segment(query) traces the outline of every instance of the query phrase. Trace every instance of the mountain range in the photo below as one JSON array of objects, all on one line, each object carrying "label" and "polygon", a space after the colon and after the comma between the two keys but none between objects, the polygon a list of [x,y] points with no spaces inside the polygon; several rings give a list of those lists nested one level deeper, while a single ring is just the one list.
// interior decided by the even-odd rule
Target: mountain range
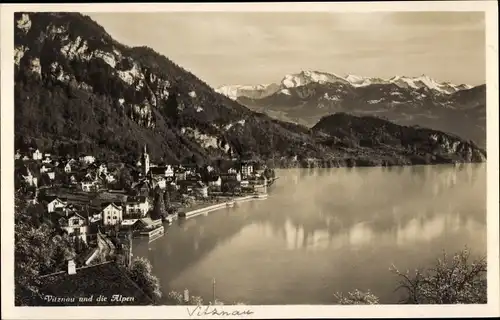
[{"label": "mountain range", "polygon": [[[138,158],[143,146],[147,145],[153,161],[176,163],[187,161],[206,163],[221,158],[248,158],[269,161],[278,165],[316,165],[327,166],[390,165],[422,163],[443,163],[484,161],[487,153],[474,143],[441,131],[401,126],[373,117],[359,117],[342,113],[331,115],[325,113],[322,121],[312,128],[276,119],[260,112],[256,112],[216,91],[194,75],[148,47],[130,47],[117,42],[98,24],[88,17],[78,13],[38,13],[20,12],[15,15],[14,61],[15,67],[15,143],[17,149],[36,144],[39,148],[63,155],[75,155],[89,153],[105,158],[117,158],[132,162]],[[343,83],[311,83],[297,86],[299,80],[290,79],[289,94],[278,93],[273,86],[262,86],[260,93],[246,101],[264,101],[284,103],[309,100],[316,108],[315,99],[329,97],[324,101],[333,101],[332,90],[365,90],[372,91],[374,85],[356,87]],[[328,123],[336,124],[340,121],[347,126],[344,131],[327,130]],[[463,100],[474,100],[474,94],[464,94]]]},{"label": "mountain range", "polygon": [[437,81],[426,75],[415,77],[395,76],[388,79],[374,78],[351,75],[341,76],[331,73],[315,71],[301,71],[300,73],[287,75],[280,82],[266,85],[244,86],[237,85],[219,87],[217,91],[246,106],[253,110],[265,113],[277,119],[301,124],[310,127],[317,123],[322,117],[337,112],[345,112],[355,115],[372,115],[385,118],[401,125],[417,125],[453,133],[474,141],[484,147],[486,143],[486,85],[474,86],[466,84],[455,84]]},{"label": "mountain range", "polygon": [[285,75],[279,84],[275,83],[260,85],[234,85],[222,86],[216,89],[217,92],[224,94],[234,100],[240,97],[254,98],[262,98],[279,92],[286,95],[290,93],[287,89],[299,87],[313,83],[325,84],[328,83],[335,83],[348,84],[354,87],[364,87],[375,84],[393,84],[401,88],[406,88],[419,89],[424,88],[435,91],[436,93],[449,94],[462,90],[472,88],[472,86],[467,84],[456,85],[448,82],[439,82],[424,74],[417,77],[395,76],[388,79],[358,76],[349,74],[344,76],[340,76],[334,73],[306,70],[299,73]]}]

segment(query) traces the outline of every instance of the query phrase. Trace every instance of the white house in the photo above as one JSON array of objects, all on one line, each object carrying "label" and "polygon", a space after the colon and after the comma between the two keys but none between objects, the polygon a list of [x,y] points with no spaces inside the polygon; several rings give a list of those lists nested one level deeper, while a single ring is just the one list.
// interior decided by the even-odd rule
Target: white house
[{"label": "white house", "polygon": [[64,171],[67,173],[70,173],[71,171],[71,165],[69,161],[64,167]]},{"label": "white house", "polygon": [[95,191],[98,186],[96,182],[96,181],[91,180],[89,179],[85,179],[85,180],[80,182],[81,190],[85,192],[88,192]]},{"label": "white house", "polygon": [[138,197],[128,197],[126,204],[125,211],[125,213],[129,215],[136,214],[140,214],[144,217],[150,209],[150,205],[148,201],[147,197],[141,196]]},{"label": "white house", "polygon": [[120,224],[123,220],[123,210],[121,206],[114,203],[110,203],[105,205],[101,213],[102,214],[103,224],[107,226],[108,225],[115,225]]},{"label": "white house", "polygon": [[166,187],[166,179],[164,177],[154,178],[154,183],[161,189],[165,189]]},{"label": "white house", "polygon": [[54,180],[55,178],[55,172],[51,171],[47,172],[47,174],[50,180]]},{"label": "white house", "polygon": [[112,174],[107,174],[106,176],[106,180],[108,183],[112,183],[112,182],[116,181],[115,175],[114,177]]},{"label": "white house", "polygon": [[25,176],[23,173],[23,178],[28,185],[33,186],[37,186],[38,179],[32,175],[31,171],[27,168],[27,172]]},{"label": "white house", "polygon": [[58,198],[56,198],[47,204],[47,209],[49,213],[53,212],[58,208],[64,208],[67,206],[67,202],[64,201]]},{"label": "white house", "polygon": [[186,171],[180,171],[176,173],[176,176],[178,180],[186,180],[187,175]]},{"label": "white house", "polygon": [[251,175],[253,175],[252,174],[254,170],[253,165],[250,163],[246,163],[241,166],[241,173],[243,177],[247,177]]},{"label": "white house", "polygon": [[173,177],[174,175],[174,169],[171,165],[167,165],[165,168],[165,176],[168,177]]},{"label": "white house", "polygon": [[77,213],[73,212],[68,218],[63,218],[60,220],[61,228],[67,232],[73,239],[78,237],[87,244],[87,239],[88,227],[86,221],[87,220]]},{"label": "white house", "polygon": [[241,187],[248,187],[249,185],[249,181],[247,180],[241,180],[240,183]]},{"label": "white house", "polygon": [[107,174],[107,169],[106,165],[102,163],[103,164],[100,164],[97,170],[97,173],[99,177],[102,173]]},{"label": "white house", "polygon": [[237,169],[231,168],[228,170],[229,175],[230,174],[236,174],[237,181],[241,181],[241,173],[236,170]]},{"label": "white house", "polygon": [[220,176],[218,176],[217,179],[209,181],[208,180],[208,185],[211,187],[220,187],[222,184],[222,180]]},{"label": "white house", "polygon": [[35,160],[41,160],[43,156],[43,155],[37,148],[32,154],[32,159]]},{"label": "white house", "polygon": [[87,164],[91,164],[95,162],[95,157],[91,155],[84,155],[86,156],[81,156],[79,159],[81,163]]},{"label": "white house", "polygon": [[207,172],[209,173],[215,170],[214,169],[212,166],[208,165],[206,168]]}]

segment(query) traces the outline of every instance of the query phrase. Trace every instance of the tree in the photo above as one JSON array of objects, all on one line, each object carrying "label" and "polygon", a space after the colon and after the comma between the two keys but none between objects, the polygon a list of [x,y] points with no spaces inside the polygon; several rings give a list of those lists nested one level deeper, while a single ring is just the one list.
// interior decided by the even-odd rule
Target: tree
[{"label": "tree", "polygon": [[16,194],[15,203],[15,248],[14,252],[15,258],[15,301],[16,305],[29,305],[30,303],[28,296],[37,291],[38,284],[37,279],[39,275],[57,271],[61,264],[75,255],[73,248],[67,236],[62,236],[54,232],[54,229],[44,222],[39,224],[40,218],[32,215],[36,210],[33,206],[25,204]]},{"label": "tree", "polygon": [[[399,279],[399,285],[395,290],[405,289],[406,293],[400,301],[400,303],[411,304],[482,304],[487,303],[487,281],[486,277],[487,267],[486,258],[483,257],[470,261],[470,251],[466,248],[456,253],[450,260],[445,252],[442,258],[437,260],[434,266],[430,268],[419,270],[417,268],[412,276],[408,270],[405,274],[401,272],[393,265],[390,269]],[[359,290],[355,290],[346,294],[339,293],[333,294],[338,304],[379,304],[379,299],[369,291],[365,292]]]},{"label": "tree", "polygon": [[170,188],[167,187],[167,188],[163,194],[164,207],[167,213],[170,213],[171,200],[170,199]]},{"label": "tree", "polygon": [[124,168],[120,171],[119,182],[120,188],[124,189],[125,190],[129,190],[133,181],[130,171],[128,168]]},{"label": "tree", "polygon": [[487,303],[487,281],[486,277],[487,269],[486,257],[482,257],[471,262],[470,259],[470,251],[466,248],[456,253],[450,260],[445,251],[442,258],[437,260],[435,266],[426,270],[415,270],[415,274],[411,275],[408,270],[405,274],[401,272],[393,265],[390,270],[395,273],[400,279],[398,289],[405,289],[407,293],[400,302],[416,304],[462,304]]},{"label": "tree", "polygon": [[155,189],[155,199],[153,209],[151,216],[154,219],[159,219],[164,216],[165,216],[165,210],[164,197],[162,193],[158,188],[156,191]]},{"label": "tree", "polygon": [[275,173],[274,169],[268,168],[267,167],[264,171],[263,175],[268,179],[273,179],[275,177]]},{"label": "tree", "polygon": [[158,278],[152,274],[152,266],[149,260],[145,258],[140,257],[134,259],[128,272],[130,277],[152,300],[156,302],[162,297],[162,293],[160,289],[160,283]]}]

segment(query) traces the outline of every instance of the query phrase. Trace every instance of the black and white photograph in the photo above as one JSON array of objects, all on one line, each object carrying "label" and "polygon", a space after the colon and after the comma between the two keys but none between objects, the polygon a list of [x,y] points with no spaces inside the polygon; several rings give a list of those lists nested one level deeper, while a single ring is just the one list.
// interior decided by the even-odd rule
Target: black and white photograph
[{"label": "black and white photograph", "polygon": [[497,7],[489,1],[449,1],[433,8],[430,3],[405,3],[368,10],[370,3],[358,2],[358,10],[308,10],[308,5],[278,3],[268,7],[250,3],[225,6],[221,3],[175,6],[155,4],[132,10],[133,4],[83,5],[2,6],[2,234],[9,228],[8,243],[2,235],[2,268],[11,263],[9,277],[2,270],[2,282],[10,280],[10,317],[15,318],[18,307],[31,312],[28,318],[55,317],[43,310],[67,310],[64,318],[85,316],[71,307],[105,307],[106,315],[134,317],[127,307],[176,307],[178,317],[267,318],[257,307],[307,308],[312,316],[321,306],[336,307],[329,317],[356,313],[344,311],[379,305],[404,307],[431,305],[446,316],[461,314],[437,306],[477,305],[477,315],[498,315],[498,60],[498,28]]}]

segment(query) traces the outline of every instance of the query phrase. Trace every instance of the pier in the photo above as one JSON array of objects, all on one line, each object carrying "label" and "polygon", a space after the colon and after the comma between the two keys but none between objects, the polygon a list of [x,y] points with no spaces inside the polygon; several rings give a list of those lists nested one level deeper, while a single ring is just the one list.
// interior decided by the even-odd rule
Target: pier
[{"label": "pier", "polygon": [[257,199],[262,200],[267,198],[269,196],[264,193],[262,194],[256,194],[245,196],[240,197],[213,205],[198,209],[184,212],[179,212],[178,216],[181,218],[187,218],[203,214],[209,213],[209,212],[229,207],[233,207],[237,203],[249,201]]}]

